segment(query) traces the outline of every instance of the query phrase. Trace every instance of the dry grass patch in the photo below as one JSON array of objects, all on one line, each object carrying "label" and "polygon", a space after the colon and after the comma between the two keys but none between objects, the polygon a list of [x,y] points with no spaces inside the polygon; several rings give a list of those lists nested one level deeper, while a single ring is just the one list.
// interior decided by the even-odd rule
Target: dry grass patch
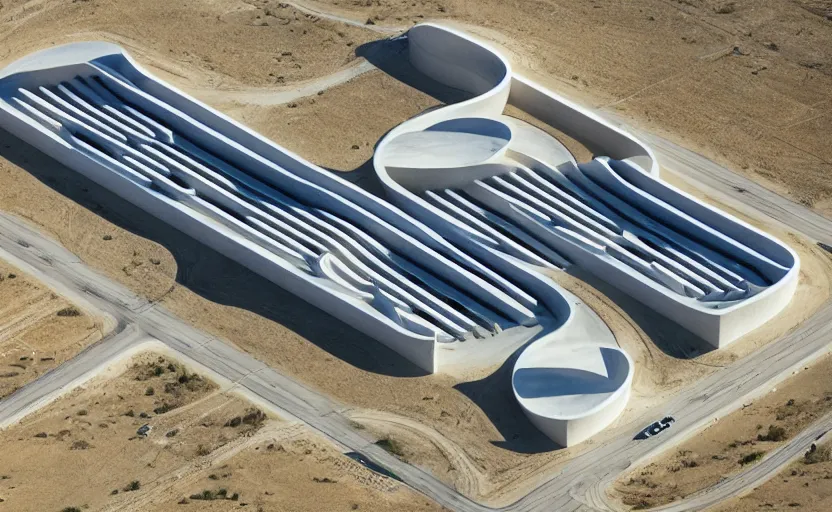
[{"label": "dry grass patch", "polygon": [[8,395],[74,356],[86,347],[102,338],[104,332],[101,320],[88,314],[55,293],[34,278],[0,260],[0,399]]},{"label": "dry grass patch", "polygon": [[[192,466],[210,464],[211,460],[250,437],[268,422],[266,417],[241,399],[218,392],[217,385],[164,356],[145,354],[138,356],[119,376],[98,378],[0,433],[0,494],[9,510],[28,511],[60,510],[72,506],[97,510],[107,507],[123,508],[147,493],[156,492],[173,475],[189,471]],[[253,420],[231,426],[228,421],[253,414]],[[145,391],[151,387],[156,390],[152,395]]]},{"label": "dry grass patch", "polygon": [[[832,382],[828,377],[832,371],[832,356],[825,356],[822,360],[783,383],[773,392],[742,409],[723,418],[700,434],[679,446],[674,452],[633,471],[619,479],[613,487],[613,494],[626,505],[634,507],[653,507],[669,503],[715,484],[721,479],[744,469],[762,459],[767,453],[780,446],[818,419],[832,410]],[[807,455],[805,462],[824,464],[828,461],[828,448],[820,447],[817,452]]]}]

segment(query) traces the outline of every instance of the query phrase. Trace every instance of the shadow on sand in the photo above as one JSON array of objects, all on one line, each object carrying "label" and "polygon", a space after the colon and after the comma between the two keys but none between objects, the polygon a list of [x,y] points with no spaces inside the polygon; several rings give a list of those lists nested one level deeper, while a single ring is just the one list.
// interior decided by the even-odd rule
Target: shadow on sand
[{"label": "shadow on sand", "polygon": [[0,130],[0,156],[25,170],[54,190],[125,230],[158,243],[171,252],[177,263],[177,283],[213,302],[247,310],[284,326],[315,344],[332,355],[362,370],[385,375],[400,377],[425,376],[426,372],[387,347],[255,274],[239,264],[177,230],[81,175],[50,158],[5,131]]},{"label": "shadow on sand", "polygon": [[503,438],[503,441],[492,441],[493,445],[516,453],[533,454],[553,451],[563,448],[546,436],[529,421],[514,397],[512,389],[512,371],[517,358],[523,350],[519,349],[493,373],[482,379],[458,384],[454,388],[462,393],[478,406],[489,419]]},{"label": "shadow on sand", "polygon": [[[361,370],[396,377],[420,377],[428,374],[392,350],[264,279],[212,249],[173,228],[74,171],[53,160],[4,131],[0,130],[0,156],[20,167],[54,190],[109,221],[137,235],[157,242],[172,253],[177,263],[176,281],[209,301],[247,310],[288,328],[332,355]],[[530,454],[561,449],[528,421],[514,397],[511,386],[512,369],[521,348],[490,375],[480,380],[457,384],[454,388],[475,403],[492,422],[505,440],[491,442],[496,446],[515,452]],[[689,332],[663,318],[591,275],[576,270],[569,272],[603,293],[624,310],[666,354],[678,358],[693,358],[709,350],[708,345]],[[471,98],[469,93],[445,86],[423,75],[409,64],[406,54],[406,41],[399,38],[366,43],[356,49],[356,54],[394,78],[431,96],[443,104],[456,103]],[[376,195],[383,197],[383,192],[370,159],[351,172],[332,171],[339,176]]]}]

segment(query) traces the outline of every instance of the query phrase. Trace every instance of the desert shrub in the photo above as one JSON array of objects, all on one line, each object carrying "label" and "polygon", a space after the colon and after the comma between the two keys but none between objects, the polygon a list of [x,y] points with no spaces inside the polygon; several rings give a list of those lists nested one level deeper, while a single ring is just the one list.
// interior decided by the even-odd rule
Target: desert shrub
[{"label": "desert shrub", "polygon": [[164,402],[161,406],[154,408],[153,412],[158,415],[163,414],[170,411],[171,410],[175,409],[175,406],[165,403]]},{"label": "desert shrub", "polygon": [[69,449],[74,450],[85,450],[91,448],[91,446],[87,441],[81,440],[75,440]]},{"label": "desert shrub", "polygon": [[755,451],[757,452],[752,452],[742,457],[739,461],[739,465],[745,465],[757,462],[762,459],[766,452],[760,451]]},{"label": "desert shrub", "polygon": [[760,441],[770,441],[777,442],[782,441],[786,439],[786,432],[785,428],[774,425],[770,425],[766,434],[758,434],[757,439]]},{"label": "desert shrub", "polygon": [[126,492],[136,491],[140,489],[141,485],[139,481],[133,481],[125,487],[124,490]]},{"label": "desert shrub", "polygon": [[238,427],[242,422],[242,417],[238,416],[235,417],[227,421],[224,426],[234,428]]},{"label": "desert shrub", "polygon": [[226,500],[237,501],[239,498],[239,493],[234,493],[229,496],[227,489],[221,487],[218,491],[207,490],[209,489],[204,490],[200,493],[196,493],[189,496],[190,500],[201,501]]},{"label": "desert shrub", "polygon": [[261,410],[257,409],[249,409],[242,419],[242,423],[248,425],[256,426],[260,426],[266,419],[266,415]]},{"label": "desert shrub", "polygon": [[75,307],[72,306],[61,309],[55,314],[60,317],[74,317],[81,316],[80,310]]},{"label": "desert shrub", "polygon": [[804,464],[813,464],[832,461],[832,449],[828,446],[821,446],[809,451],[805,454],[804,459]]},{"label": "desert shrub", "polygon": [[375,444],[383,449],[389,453],[399,457],[404,457],[404,452],[403,448],[400,443],[388,437],[378,440]]},{"label": "desert shrub", "polygon": [[71,506],[72,507],[67,507],[63,508],[61,512],[81,512],[81,509],[77,507]]}]

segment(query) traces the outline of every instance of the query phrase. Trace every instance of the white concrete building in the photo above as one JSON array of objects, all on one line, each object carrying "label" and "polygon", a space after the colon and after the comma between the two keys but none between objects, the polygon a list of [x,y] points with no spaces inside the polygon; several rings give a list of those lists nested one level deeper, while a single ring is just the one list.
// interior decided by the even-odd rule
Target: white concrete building
[{"label": "white concrete building", "polygon": [[[473,98],[422,114],[391,130],[377,146],[373,165],[390,198],[403,209],[479,259],[520,284],[524,282],[520,269],[580,266],[719,348],[765,323],[784,308],[792,298],[799,273],[799,258],[789,247],[765,233],[659,180],[659,169],[651,150],[632,136],[534,82],[512,72],[510,64],[498,51],[462,32],[433,24],[422,24],[408,31],[408,48],[411,64],[425,75],[449,87],[470,93]],[[612,399],[622,390],[611,384],[628,382],[623,370],[630,360],[598,347],[607,344],[588,337],[579,348],[566,347],[549,337],[534,342],[518,359],[514,374],[514,392],[529,418],[556,441],[569,445],[610,422],[624,405]],[[579,163],[557,139],[531,124],[502,114],[509,103],[581,142],[599,156],[590,162]],[[567,374],[588,385],[590,374],[603,376],[608,394],[596,389],[591,395],[562,384]],[[544,382],[549,396],[524,381],[532,377]],[[570,374],[561,367],[574,365]]]},{"label": "white concrete building", "polygon": [[[599,316],[545,274],[578,264],[720,347],[770,318],[788,302],[796,284],[798,259],[785,245],[661,182],[653,154],[635,139],[532,82],[515,75],[501,54],[459,32],[426,23],[409,31],[410,59],[419,70],[444,84],[476,94],[472,99],[421,115],[394,129],[379,143],[374,164],[390,196],[404,211],[316,166],[148,74],[117,46],[104,43],[76,43],[33,54],[0,71],[0,126],[64,164],[166,222],[383,343],[428,372],[451,372],[499,364],[525,346],[515,363],[512,384],[516,398],[531,421],[562,446],[579,443],[607,426],[626,407],[633,376],[633,364]],[[609,157],[580,165],[556,139],[528,124],[501,114],[509,102],[566,132]]]}]

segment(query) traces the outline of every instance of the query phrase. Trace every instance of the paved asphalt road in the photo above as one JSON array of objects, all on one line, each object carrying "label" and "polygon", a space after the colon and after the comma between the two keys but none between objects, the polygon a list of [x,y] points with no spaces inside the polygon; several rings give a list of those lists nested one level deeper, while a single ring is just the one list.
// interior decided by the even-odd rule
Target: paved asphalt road
[{"label": "paved asphalt road", "polygon": [[[406,483],[452,510],[483,511],[491,509],[472,502],[425,472],[396,459],[351,428],[342,413],[345,407],[219,340],[188,325],[158,305],[152,304],[95,272],[55,242],[10,215],[0,214],[0,249],[15,262],[26,264],[24,269],[67,296],[79,296],[117,321],[116,332],[70,361],[0,402],[0,426],[34,404],[39,404],[127,348],[151,336],[220,375],[290,416],[298,419],[350,450],[361,452],[400,476]],[[551,475],[540,487],[504,510],[543,511],[611,509],[604,494],[608,486],[626,468],[674,444],[746,401],[765,391],[828,348],[832,331],[832,304],[828,304],[795,331],[684,390],[666,404],[643,415],[640,419],[618,429],[622,434],[571,460],[559,473]],[[663,166],[686,175],[771,215],[782,222],[821,241],[832,244],[832,222],[665,140],[644,136],[657,150]],[[696,510],[721,497],[734,495],[772,475],[782,466],[780,455],[774,455],[753,469],[754,475],[730,479],[702,493],[690,507],[673,510]],[[670,413],[678,419],[673,428],[646,441],[632,441],[634,434],[649,422]],[[788,446],[797,451],[804,436],[814,435],[813,428]],[[783,449],[784,461],[794,453]]]}]

